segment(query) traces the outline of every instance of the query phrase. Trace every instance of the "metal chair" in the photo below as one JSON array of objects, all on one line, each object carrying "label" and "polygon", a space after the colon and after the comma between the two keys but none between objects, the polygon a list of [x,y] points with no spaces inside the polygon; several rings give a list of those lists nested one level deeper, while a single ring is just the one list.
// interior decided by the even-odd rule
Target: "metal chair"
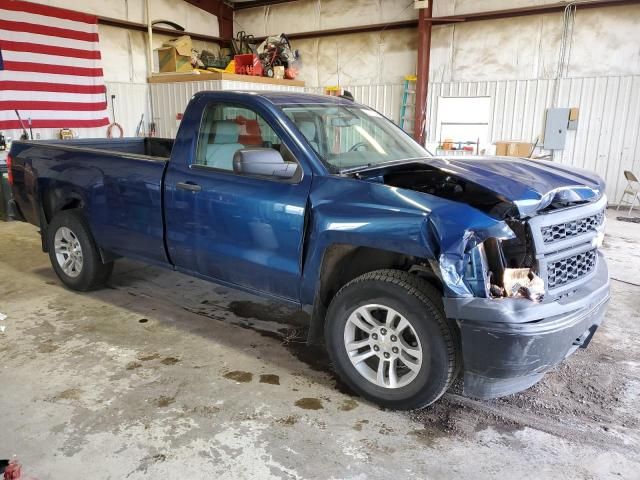
[{"label": "metal chair", "polygon": [[617,206],[616,211],[618,211],[620,207],[623,203],[629,203],[628,201],[624,201],[625,195],[630,195],[633,197],[630,203],[629,214],[630,215],[635,204],[637,200],[640,200],[640,182],[636,176],[630,171],[624,171],[624,175],[627,181],[627,184],[623,193]]}]

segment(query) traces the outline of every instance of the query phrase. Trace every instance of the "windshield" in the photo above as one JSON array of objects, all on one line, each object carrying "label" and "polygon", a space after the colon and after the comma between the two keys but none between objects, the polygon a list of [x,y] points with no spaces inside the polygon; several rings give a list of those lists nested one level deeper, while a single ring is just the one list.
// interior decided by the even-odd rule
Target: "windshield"
[{"label": "windshield", "polygon": [[375,166],[379,164],[396,161],[423,158],[430,156],[428,152],[414,141],[393,123],[375,111],[358,105],[310,104],[281,107],[283,111],[295,124],[324,162],[334,171],[340,171]]}]

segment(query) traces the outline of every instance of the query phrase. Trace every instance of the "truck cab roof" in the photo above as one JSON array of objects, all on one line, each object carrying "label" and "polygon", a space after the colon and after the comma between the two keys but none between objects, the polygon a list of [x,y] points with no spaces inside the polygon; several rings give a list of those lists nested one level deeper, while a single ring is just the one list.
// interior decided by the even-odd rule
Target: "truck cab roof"
[{"label": "truck cab roof", "polygon": [[233,90],[235,91],[204,91],[196,93],[195,97],[205,96],[215,98],[221,98],[239,95],[243,96],[248,95],[253,95],[261,97],[276,105],[309,104],[324,104],[347,105],[354,105],[354,102],[342,97],[315,94],[298,92],[278,91]]}]

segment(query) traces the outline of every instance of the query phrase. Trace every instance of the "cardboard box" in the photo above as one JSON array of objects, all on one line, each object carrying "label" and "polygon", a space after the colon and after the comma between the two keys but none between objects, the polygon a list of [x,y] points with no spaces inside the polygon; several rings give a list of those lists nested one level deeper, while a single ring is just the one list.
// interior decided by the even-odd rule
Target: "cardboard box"
[{"label": "cardboard box", "polygon": [[191,65],[191,57],[186,55],[180,55],[175,47],[162,47],[157,49],[156,49],[158,60],[159,72],[165,73],[168,72],[181,72],[179,73],[191,72],[193,69]]},{"label": "cardboard box", "polygon": [[529,156],[533,147],[533,143],[521,142],[514,142],[501,141],[495,142],[496,148],[496,155],[499,156],[525,157]]},{"label": "cardboard box", "polygon": [[274,73],[273,78],[278,79],[284,79],[285,75],[285,70],[284,66],[276,66],[272,68]]},{"label": "cardboard box", "polygon": [[169,40],[163,43],[163,47],[175,47],[179,55],[186,56],[190,56],[192,49],[192,42],[190,36],[186,35],[185,35]]}]

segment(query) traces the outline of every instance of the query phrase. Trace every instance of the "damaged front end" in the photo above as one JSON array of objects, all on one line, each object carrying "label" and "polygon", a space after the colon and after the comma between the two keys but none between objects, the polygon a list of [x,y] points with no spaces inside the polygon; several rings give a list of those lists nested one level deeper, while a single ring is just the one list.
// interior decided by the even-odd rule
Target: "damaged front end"
[{"label": "damaged front end", "polygon": [[[429,217],[430,243],[438,254],[431,267],[441,278],[447,297],[468,297],[497,298],[506,297],[525,298],[538,302],[544,298],[544,282],[538,274],[533,240],[526,221],[535,205],[540,209],[548,208],[556,196],[550,195],[533,200],[523,193],[521,200],[511,200],[503,192],[497,192],[464,177],[453,162],[442,165],[422,164],[404,165],[383,173],[383,180],[386,185],[408,189],[468,205],[480,211],[473,217],[463,215],[461,207],[435,210]],[[570,198],[564,194],[563,200]]]},{"label": "damaged front end", "polygon": [[[522,390],[536,383],[550,369],[576,350],[587,346],[604,317],[609,296],[609,280],[606,262],[599,251],[604,233],[604,211],[607,199],[603,196],[599,201],[570,208],[546,211],[526,220],[512,218],[504,221],[514,235],[509,238],[493,236],[464,251],[465,267],[455,285],[459,293],[461,284],[467,287],[473,295],[455,296],[449,295],[443,299],[447,316],[456,320],[461,332],[464,367],[464,393],[475,398],[493,398]],[[440,256],[446,260],[442,266],[451,278],[450,255]]]},{"label": "damaged front end", "polygon": [[464,368],[464,393],[477,398],[494,398],[525,389],[540,380],[544,373],[580,347],[586,347],[603,318],[609,297],[609,281],[606,263],[598,249],[602,242],[606,197],[601,193],[605,187],[598,178],[552,165],[517,162],[448,161],[444,159],[434,159],[425,164],[406,166],[382,173],[382,180],[387,185],[416,191],[453,201],[430,212],[425,222],[426,242],[434,253],[431,266],[443,285],[445,314],[458,324],[461,333]]}]

